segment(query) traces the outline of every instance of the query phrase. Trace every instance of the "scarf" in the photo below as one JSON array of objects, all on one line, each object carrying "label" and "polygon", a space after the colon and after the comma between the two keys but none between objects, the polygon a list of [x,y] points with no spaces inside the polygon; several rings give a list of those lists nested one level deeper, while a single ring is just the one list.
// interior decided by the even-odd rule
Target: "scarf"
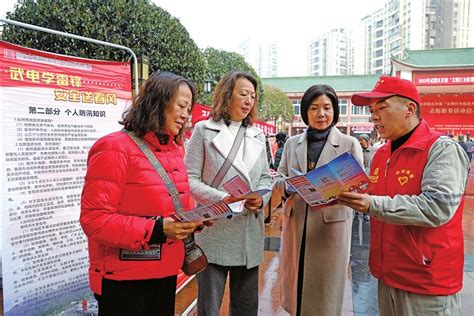
[{"label": "scarf", "polygon": [[318,161],[329,134],[332,126],[324,130],[311,129],[313,128],[309,127],[307,131],[307,167],[308,171],[314,169]]}]

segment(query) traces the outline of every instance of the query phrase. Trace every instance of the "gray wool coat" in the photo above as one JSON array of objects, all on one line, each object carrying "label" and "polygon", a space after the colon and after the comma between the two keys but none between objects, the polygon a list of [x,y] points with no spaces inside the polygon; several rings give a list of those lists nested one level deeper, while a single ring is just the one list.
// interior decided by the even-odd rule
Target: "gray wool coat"
[{"label": "gray wool coat", "polygon": [[[191,195],[198,203],[204,205],[221,200],[228,195],[222,187],[223,183],[238,175],[248,183],[252,190],[270,188],[271,182],[265,144],[265,137],[261,130],[254,127],[247,127],[241,146],[244,146],[243,159],[236,157],[220,185],[216,189],[209,186],[225,160],[233,144],[234,138],[222,119],[216,122],[210,119],[196,124],[186,150],[185,161],[188,172]],[[245,266],[249,268],[255,267],[263,261],[264,235],[264,208],[270,198],[270,194],[263,196],[264,206],[256,213],[245,210],[242,214],[237,215],[230,219],[225,218],[214,221],[214,226],[205,227],[203,231],[195,235],[197,243],[201,246],[210,263],[226,266]]]},{"label": "gray wool coat", "polygon": [[[348,207],[337,204],[332,206],[316,209],[308,208],[307,217],[304,264],[301,305],[301,315],[341,315],[349,261],[352,217],[352,210]],[[281,294],[281,303],[284,309],[292,315],[296,315],[299,262],[307,204],[299,195],[291,195],[284,204],[282,230],[279,274]],[[307,138],[306,131],[302,134],[291,137],[286,143],[281,161],[273,187],[273,195],[272,200],[282,196],[285,188],[285,179],[296,175],[291,168],[307,173]],[[323,165],[344,152],[351,152],[362,167],[363,157],[361,146],[355,138],[341,133],[336,127],[332,127],[320,156],[317,167]]]}]

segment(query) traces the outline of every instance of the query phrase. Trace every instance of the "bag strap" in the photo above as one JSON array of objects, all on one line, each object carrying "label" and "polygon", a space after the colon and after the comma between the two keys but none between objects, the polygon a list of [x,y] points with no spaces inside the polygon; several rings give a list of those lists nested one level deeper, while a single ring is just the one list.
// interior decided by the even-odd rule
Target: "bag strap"
[{"label": "bag strap", "polygon": [[122,132],[126,133],[137,145],[145,155],[153,166],[166,186],[171,196],[176,212],[176,213],[180,213],[184,212],[178,190],[166,172],[164,168],[150,149],[141,138],[137,137],[134,133],[125,129],[122,129]]},{"label": "bag strap", "polygon": [[237,134],[234,140],[232,147],[223,164],[221,167],[213,180],[210,185],[211,187],[216,188],[222,181],[227,172],[235,159],[243,139],[245,132],[246,128],[242,125],[241,125]]}]

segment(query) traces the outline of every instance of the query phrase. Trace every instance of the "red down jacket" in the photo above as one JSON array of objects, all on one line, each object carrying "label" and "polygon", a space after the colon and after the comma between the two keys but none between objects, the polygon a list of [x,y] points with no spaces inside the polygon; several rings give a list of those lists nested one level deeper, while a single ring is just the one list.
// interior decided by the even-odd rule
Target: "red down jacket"
[{"label": "red down jacket", "polygon": [[[135,280],[161,278],[177,274],[184,260],[184,250],[182,242],[168,239],[161,247],[161,260],[134,261],[120,260],[120,249],[137,251],[149,248],[148,244],[155,222],[147,217],[156,216],[167,216],[176,213],[171,198],[165,185],[147,158],[129,136],[122,132],[115,132],[100,139],[94,144],[89,153],[87,174],[82,194],[80,222],[84,231],[88,238],[90,263],[89,272],[91,291],[101,295],[101,283],[103,278],[118,280]],[[179,191],[184,210],[189,209],[190,198],[187,173],[179,146],[172,142],[166,145],[161,145],[154,133],[147,133],[143,138],[152,150]]]}]

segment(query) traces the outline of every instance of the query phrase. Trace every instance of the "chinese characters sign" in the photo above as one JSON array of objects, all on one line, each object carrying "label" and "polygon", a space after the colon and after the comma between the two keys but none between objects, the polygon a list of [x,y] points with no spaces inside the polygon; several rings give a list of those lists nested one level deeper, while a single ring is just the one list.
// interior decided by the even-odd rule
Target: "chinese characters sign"
[{"label": "chinese characters sign", "polygon": [[429,94],[421,95],[422,102],[421,107],[421,116],[428,122],[431,127],[440,132],[456,135],[465,135],[470,131],[470,135],[474,135],[474,94],[470,93],[466,93],[464,94]]},{"label": "chinese characters sign", "polygon": [[0,113],[1,127],[0,131],[1,163],[1,222],[2,230],[1,241],[4,305],[4,315],[46,314],[61,311],[66,314],[80,314],[88,304],[84,298],[89,294],[87,241],[79,224],[80,200],[86,167],[87,153],[92,144],[101,136],[120,129],[119,121],[131,98],[130,65],[126,63],[98,61],[53,54],[25,48],[0,41],[1,101]]},{"label": "chinese characters sign", "polygon": [[429,72],[414,72],[413,77],[413,81],[416,86],[440,86],[463,85],[474,85],[474,74],[469,71],[460,71],[451,71],[435,72],[437,71]]}]

